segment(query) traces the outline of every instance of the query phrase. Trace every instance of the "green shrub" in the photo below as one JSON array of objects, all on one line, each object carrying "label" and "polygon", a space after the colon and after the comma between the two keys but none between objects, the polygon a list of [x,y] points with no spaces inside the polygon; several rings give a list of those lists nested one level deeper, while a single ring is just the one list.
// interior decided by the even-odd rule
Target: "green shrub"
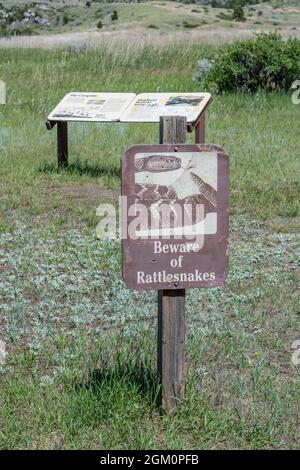
[{"label": "green shrub", "polygon": [[29,36],[34,34],[34,29],[30,26],[26,26],[22,27],[11,29],[10,35],[20,36],[23,35]]},{"label": "green shrub", "polygon": [[63,19],[63,25],[64,25],[68,24],[70,19],[69,20],[69,16],[65,13],[64,12]]},{"label": "green shrub", "polygon": [[241,6],[237,6],[233,8],[232,19],[238,21],[245,21],[246,19],[244,13],[243,7]]},{"label": "green shrub", "polygon": [[11,8],[10,10],[6,10],[9,12],[8,23],[10,23],[10,24],[16,21],[20,21],[24,18],[24,14],[27,10],[29,8],[25,5],[26,6],[18,7],[16,6]]},{"label": "green shrub", "polygon": [[114,21],[118,20],[118,14],[116,10],[115,9],[111,15],[111,20]]},{"label": "green shrub", "polygon": [[100,29],[103,27],[103,24],[101,20],[97,23],[97,28]]},{"label": "green shrub", "polygon": [[223,12],[219,13],[221,14],[215,15],[219,18],[225,21],[231,21],[232,19],[232,15],[227,14]]},{"label": "green shrub", "polygon": [[188,28],[196,28],[200,25],[194,23],[190,23],[187,21],[183,21],[182,23],[183,27]]},{"label": "green shrub", "polygon": [[6,25],[2,24],[0,24],[0,37],[10,36],[9,35],[9,31]]},{"label": "green shrub", "polygon": [[[195,75],[195,79],[202,82],[204,88],[210,89],[217,92],[241,90],[251,92],[256,92],[260,90],[273,91],[287,91],[291,86],[292,82],[300,77],[300,40],[295,38],[284,40],[278,34],[272,33],[268,34],[264,33],[258,35],[253,39],[235,42],[224,49],[212,60],[210,60],[210,67],[207,66],[207,62],[203,59],[198,62],[199,68],[199,73]],[[205,62],[205,73],[201,70],[202,62]]]}]

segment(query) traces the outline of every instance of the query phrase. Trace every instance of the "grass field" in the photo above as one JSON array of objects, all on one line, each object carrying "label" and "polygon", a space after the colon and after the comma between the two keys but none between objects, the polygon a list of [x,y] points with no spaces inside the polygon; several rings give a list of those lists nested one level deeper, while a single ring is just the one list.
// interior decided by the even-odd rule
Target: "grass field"
[{"label": "grass field", "polygon": [[96,207],[105,200],[116,200],[120,184],[119,170],[121,154],[132,144],[158,142],[158,128],[154,125],[104,124],[75,124],[70,127],[70,166],[68,170],[57,171],[55,152],[55,131],[47,132],[43,123],[51,109],[68,91],[197,91],[200,85],[191,80],[199,58],[214,52],[213,46],[197,44],[154,45],[134,47],[125,44],[116,49],[108,45],[98,49],[38,50],[0,49],[0,79],[7,83],[7,104],[0,106],[0,160],[1,164],[0,209],[0,337],[6,344],[8,358],[0,370],[0,448],[70,448],[119,449],[295,448],[299,448],[299,367],[291,362],[293,341],[299,338],[299,293],[296,286],[300,278],[299,255],[299,128],[300,106],[294,105],[289,94],[225,95],[214,97],[207,119],[207,142],[221,144],[230,156],[231,242],[230,274],[224,287],[210,290],[189,290],[187,298],[186,396],[175,415],[160,415],[154,405],[158,388],[155,372],[156,342],[156,296],[126,289],[120,278],[120,246],[118,241],[100,242],[95,237]]}]

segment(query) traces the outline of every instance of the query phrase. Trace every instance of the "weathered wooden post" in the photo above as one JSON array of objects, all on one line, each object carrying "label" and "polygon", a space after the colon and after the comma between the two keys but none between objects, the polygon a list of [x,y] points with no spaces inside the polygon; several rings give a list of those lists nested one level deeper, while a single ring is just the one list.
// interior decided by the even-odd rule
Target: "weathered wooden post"
[{"label": "weathered wooden post", "polygon": [[209,288],[222,285],[226,279],[228,268],[228,157],[220,146],[203,144],[205,122],[203,118],[196,122],[196,144],[186,144],[187,121],[185,117],[173,116],[160,117],[160,143],[153,145],[136,145],[128,149],[122,157],[122,272],[123,278],[128,287],[138,290],[158,290],[157,366],[161,387],[158,403],[162,409],[168,412],[174,410],[184,395],[185,290],[191,288]]},{"label": "weathered wooden post", "polygon": [[[185,289],[180,289],[176,290],[162,290],[158,291],[158,305],[157,366],[161,384],[161,389],[159,397],[159,404],[165,411],[171,411],[176,407],[178,400],[183,398],[184,394],[184,351],[185,329]],[[172,117],[160,117],[160,144],[181,144],[186,142],[186,117],[172,116]]]},{"label": "weathered wooden post", "polygon": [[198,122],[195,128],[195,143],[197,144],[206,142],[205,141],[205,113],[203,113]]},{"label": "weathered wooden post", "polygon": [[58,122],[57,123],[57,156],[58,166],[61,167],[66,167],[68,164],[68,123],[64,121],[60,121]]}]

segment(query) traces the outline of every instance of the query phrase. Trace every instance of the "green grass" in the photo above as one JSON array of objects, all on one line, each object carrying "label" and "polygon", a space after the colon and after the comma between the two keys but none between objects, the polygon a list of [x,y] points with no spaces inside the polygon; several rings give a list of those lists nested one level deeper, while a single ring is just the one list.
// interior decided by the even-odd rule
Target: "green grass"
[{"label": "green grass", "polygon": [[[63,172],[56,171],[55,144],[55,131],[46,132],[44,122],[49,112],[64,95],[71,90],[84,91],[130,91],[138,93],[144,91],[195,91],[200,89],[200,85],[192,81],[192,76],[198,59],[208,54],[208,46],[176,45],[162,48],[151,46],[134,50],[120,47],[116,52],[112,48],[91,50],[82,53],[63,51],[53,52],[1,50],[0,76],[7,84],[7,105],[0,108],[1,129],[0,138],[0,153],[2,160],[2,191],[6,193],[4,200],[5,209],[18,207],[34,213],[50,208],[52,203],[51,186],[69,183],[85,183],[90,181],[115,189],[119,187],[119,164],[122,153],[131,145],[139,143],[155,143],[159,140],[157,126],[151,125],[109,124],[70,124],[70,170]],[[209,110],[207,124],[207,142],[222,144],[230,156],[231,174],[231,214],[246,213],[258,218],[270,218],[276,216],[298,216],[299,170],[297,160],[297,150],[300,145],[298,126],[300,107],[292,104],[291,96],[277,94],[271,95],[259,94],[255,96],[237,94],[215,97]]]},{"label": "green grass", "polygon": [[118,242],[100,242],[95,239],[96,208],[108,196],[114,200],[120,185],[119,170],[121,154],[133,143],[158,143],[157,125],[101,124],[70,124],[70,169],[57,171],[55,151],[55,131],[48,132],[43,124],[51,109],[68,91],[197,91],[200,85],[192,80],[198,59],[214,51],[207,46],[182,44],[169,46],[102,48],[80,52],[72,50],[50,51],[0,50],[0,78],[7,83],[7,104],[0,107],[0,160],[1,166],[0,209],[0,339],[6,340],[8,353],[7,364],[0,369],[0,448],[6,448],[185,449],[230,448],[296,448],[299,443],[299,367],[291,363],[291,344],[299,335],[299,308],[296,284],[299,279],[298,231],[299,211],[299,175],[298,154],[300,146],[298,127],[300,106],[293,105],[289,95],[225,95],[214,98],[207,118],[207,142],[223,145],[230,157],[231,264],[228,280],[223,288],[187,291],[186,396],[175,415],[160,415],[154,405],[158,387],[155,372],[156,295],[127,290],[120,278],[120,247]]},{"label": "green grass", "polygon": [[299,416],[299,368],[291,363],[291,344],[296,337],[299,324],[295,278],[297,272],[296,249],[297,238],[295,234],[277,234],[259,222],[246,222],[241,216],[231,220],[231,267],[228,280],[223,288],[208,290],[188,290],[187,296],[186,395],[175,415],[160,415],[154,405],[158,387],[155,371],[156,344],[155,337],[156,313],[156,295],[130,291],[120,280],[120,246],[118,242],[98,242],[92,232],[84,235],[81,228],[50,232],[46,228],[31,229],[21,224],[11,235],[2,235],[1,283],[0,288],[3,329],[8,349],[7,365],[1,369],[1,448],[105,448],[137,449],[272,448],[297,448],[297,423]]}]

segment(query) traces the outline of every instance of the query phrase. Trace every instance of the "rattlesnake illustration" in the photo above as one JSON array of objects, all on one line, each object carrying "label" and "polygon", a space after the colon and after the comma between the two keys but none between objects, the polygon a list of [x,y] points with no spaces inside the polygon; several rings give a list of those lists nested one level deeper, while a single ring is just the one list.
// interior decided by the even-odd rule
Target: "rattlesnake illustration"
[{"label": "rattlesnake illustration", "polygon": [[190,171],[190,176],[192,180],[197,186],[199,189],[199,194],[215,208],[217,207],[216,193],[215,189],[211,187],[208,183],[204,182],[201,178],[194,173]]},{"label": "rattlesnake illustration", "polygon": [[171,201],[175,201],[178,199],[175,190],[170,186],[165,186],[157,184],[136,184],[137,192],[137,197],[140,199],[150,199],[154,202],[158,201],[162,199],[167,199]]},{"label": "rattlesnake illustration", "polygon": [[187,197],[183,199],[178,198],[175,190],[170,186],[165,186],[157,184],[136,184],[136,188],[137,192],[136,194],[139,199],[148,199],[157,202],[161,200],[168,200],[169,203],[181,203],[185,204],[190,203],[201,203],[205,205],[208,210],[214,210],[217,206],[216,193],[215,189],[205,182],[193,172],[190,172],[190,177],[192,181],[196,184],[199,189],[199,193]]},{"label": "rattlesnake illustration", "polygon": [[[140,199],[147,199],[156,202],[166,200],[170,203],[185,203],[204,204],[206,210],[211,211],[217,208],[216,190],[207,183],[202,180],[199,176],[192,171],[191,170],[189,175],[192,182],[198,187],[198,193],[187,197],[183,199],[179,199],[175,190],[172,186],[142,183],[136,184],[137,196]],[[158,173],[177,170],[181,168],[190,170],[196,166],[190,164],[187,168],[183,168],[181,158],[175,156],[165,155],[149,155],[135,160],[135,167],[136,173],[143,172],[149,172]]]},{"label": "rattlesnake illustration", "polygon": [[[181,159],[178,157],[166,155],[151,155],[141,158],[135,159],[135,168],[137,173],[145,171],[157,173],[168,171],[176,170],[182,168],[181,163]],[[195,167],[191,165],[187,167],[187,169]]]}]

